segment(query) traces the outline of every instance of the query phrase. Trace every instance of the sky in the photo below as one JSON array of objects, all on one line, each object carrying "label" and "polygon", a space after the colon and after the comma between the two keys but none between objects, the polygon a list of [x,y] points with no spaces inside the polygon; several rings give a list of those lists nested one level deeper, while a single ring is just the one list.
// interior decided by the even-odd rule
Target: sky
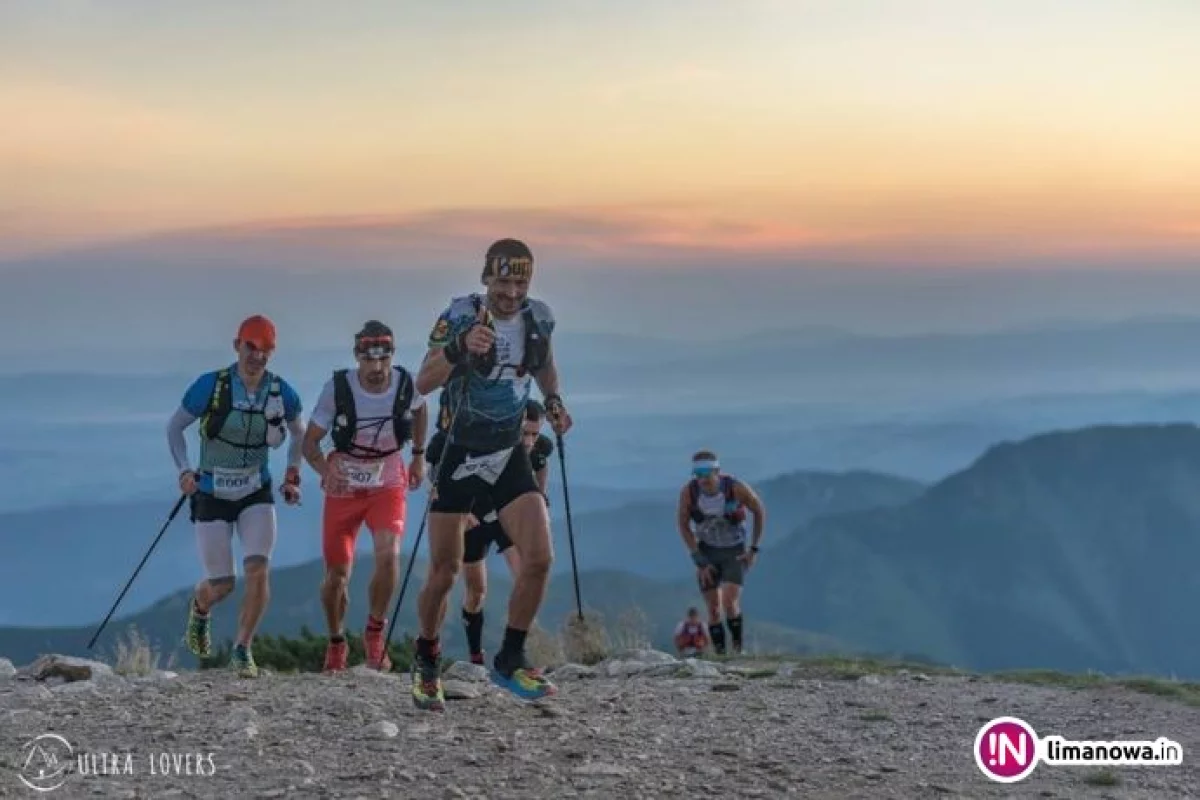
[{"label": "sky", "polygon": [[155,1],[9,0],[0,14],[0,260],[183,229],[339,231],[363,241],[400,222],[429,236],[495,238],[501,226],[558,246],[616,252],[628,264],[660,255],[710,252],[960,264],[1111,260],[1191,263],[1200,248],[1200,96],[1200,4],[1190,0],[837,0],[664,0],[464,2],[267,0],[164,3]]}]

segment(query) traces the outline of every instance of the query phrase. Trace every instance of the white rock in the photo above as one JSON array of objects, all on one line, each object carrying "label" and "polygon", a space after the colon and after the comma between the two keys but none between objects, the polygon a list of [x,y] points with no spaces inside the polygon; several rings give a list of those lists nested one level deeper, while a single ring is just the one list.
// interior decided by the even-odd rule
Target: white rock
[{"label": "white rock", "polygon": [[363,732],[365,736],[372,738],[395,738],[399,733],[399,728],[395,723],[385,720],[368,725]]},{"label": "white rock", "polygon": [[715,678],[721,677],[722,673],[718,666],[709,662],[692,658],[694,659],[688,659],[684,662],[686,673],[692,677]]},{"label": "white rock", "polygon": [[16,669],[11,661],[6,658],[0,658],[0,679],[13,677],[16,673]]},{"label": "white rock", "polygon": [[456,661],[443,675],[443,679],[451,679],[470,682],[485,682],[489,680],[489,674],[488,670],[485,666],[464,661]]},{"label": "white rock", "polygon": [[583,665],[572,663],[568,663],[556,668],[551,672],[551,676],[556,680],[565,680],[586,679],[596,677],[597,671],[595,668]]},{"label": "white rock", "polygon": [[674,656],[666,652],[650,649],[630,649],[613,653],[611,657],[614,660],[624,660],[640,662],[650,664],[676,664],[679,660]]},{"label": "white rock", "polygon": [[452,679],[450,680],[443,680],[443,689],[444,697],[449,700],[474,699],[480,697],[480,692],[477,687],[465,681]]}]

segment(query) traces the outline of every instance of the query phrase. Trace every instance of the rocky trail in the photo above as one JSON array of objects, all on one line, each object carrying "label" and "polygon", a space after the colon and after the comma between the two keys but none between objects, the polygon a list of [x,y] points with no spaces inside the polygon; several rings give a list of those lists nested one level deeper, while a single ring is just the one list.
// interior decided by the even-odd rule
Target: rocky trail
[{"label": "rocky trail", "polygon": [[[1200,796],[1200,709],[1170,698],[1113,686],[1079,689],[998,682],[991,679],[900,671],[848,677],[801,664],[683,662],[654,651],[637,651],[590,668],[571,664],[556,670],[559,696],[537,704],[525,704],[490,686],[480,668],[456,663],[447,674],[450,701],[444,714],[417,711],[409,699],[407,674],[377,674],[358,668],[334,677],[311,674],[268,675],[248,681],[225,671],[122,677],[96,662],[47,656],[19,671],[0,659],[0,797],[282,797],[559,798],[728,797],[885,798],[1074,797],[1161,798]],[[974,762],[973,743],[982,723],[1000,716],[1017,716],[1031,723],[1039,735],[1056,733],[1075,740],[1152,740],[1164,735],[1183,745],[1181,766],[1037,766],[1031,777],[1012,785],[986,779]],[[49,792],[34,792],[21,781],[39,782],[61,785]]]}]

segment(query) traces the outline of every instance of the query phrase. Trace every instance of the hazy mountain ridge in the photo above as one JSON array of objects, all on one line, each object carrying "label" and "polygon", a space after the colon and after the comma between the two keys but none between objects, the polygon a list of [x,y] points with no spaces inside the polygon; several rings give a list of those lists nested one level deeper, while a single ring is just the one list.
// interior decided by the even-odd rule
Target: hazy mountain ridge
[{"label": "hazy mountain ridge", "polygon": [[940,661],[987,669],[1039,667],[1200,676],[1200,646],[1177,634],[1166,609],[1192,606],[1200,597],[1200,582],[1189,567],[1200,554],[1200,505],[1193,488],[1200,480],[1200,429],[1190,424],[1125,426],[1097,426],[1080,430],[1048,433],[992,447],[967,468],[932,485],[918,498],[900,507],[818,518],[787,540],[760,574],[765,613],[792,605],[787,621],[809,630],[834,634],[858,647],[883,651],[907,646]]},{"label": "hazy mountain ridge", "polygon": [[[110,603],[167,518],[169,502],[146,502],[88,505],[81,502],[68,507],[0,514],[0,529],[13,534],[0,540],[0,558],[14,569],[14,578],[0,585],[0,608],[13,609],[13,620],[38,625],[65,619],[79,620],[86,610]],[[688,574],[688,565],[673,523],[678,486],[634,491],[571,484],[572,516],[581,563],[592,569],[617,568],[648,577]],[[865,472],[844,474],[797,472],[766,481],[761,488],[771,511],[771,527],[782,534],[825,510],[894,502],[920,491],[921,484],[907,479]],[[191,580],[198,579],[194,542],[186,505],[161,540],[124,601],[126,609],[138,609]],[[279,531],[274,558],[278,566],[296,565],[319,557],[321,497],[313,486],[302,507],[278,506]],[[557,573],[569,569],[568,540],[560,485],[555,474],[551,483],[551,508]],[[408,494],[409,521],[403,546],[407,558],[418,531],[426,501],[425,489]],[[60,596],[46,581],[55,574],[74,575],[72,595]],[[363,533],[358,540],[359,552],[369,552],[369,538]],[[422,538],[421,553],[428,553],[428,538]],[[770,546],[781,540],[779,536],[767,538]],[[21,601],[33,599],[31,607]]]},{"label": "hazy mountain ridge", "polygon": [[[912,654],[970,669],[1034,668],[1200,677],[1200,643],[1179,634],[1174,609],[1192,607],[1200,600],[1200,581],[1193,568],[1200,554],[1200,427],[1187,424],[1104,426],[1051,432],[991,446],[966,468],[894,504],[817,515],[769,549],[749,576],[744,602],[749,637],[760,621],[786,627],[793,643],[816,648],[820,642],[859,652]],[[699,604],[699,595],[686,562],[678,579],[653,580],[619,569],[601,570],[585,555],[581,556],[583,602],[609,613],[636,605],[649,614],[656,637],[662,637],[686,606]],[[296,628],[303,620],[318,630],[317,563],[281,571],[270,626]],[[82,631],[7,629],[0,632],[0,652],[32,652],[41,646],[71,653],[69,643],[87,639]],[[181,592],[130,618],[158,637],[176,637],[186,608]],[[555,575],[543,619],[554,625],[574,606],[569,574]],[[488,619],[496,620],[506,601],[507,575],[493,565]],[[603,539],[598,522],[610,511],[576,525],[579,543]],[[361,597],[367,572],[363,563],[356,572],[355,597]],[[419,588],[423,565],[418,563],[410,593]],[[680,549],[670,532],[662,534],[664,546]],[[456,621],[448,621],[449,636],[457,635]],[[359,599],[350,616],[363,614]]]}]

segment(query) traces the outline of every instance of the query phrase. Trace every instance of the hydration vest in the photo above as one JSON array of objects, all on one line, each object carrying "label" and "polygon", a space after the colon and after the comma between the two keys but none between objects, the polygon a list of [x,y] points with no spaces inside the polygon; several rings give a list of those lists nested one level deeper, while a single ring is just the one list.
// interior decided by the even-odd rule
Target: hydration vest
[{"label": "hydration vest", "polygon": [[[268,424],[264,441],[258,443],[238,442],[223,438],[221,434],[232,408],[232,378],[230,369],[226,367],[218,371],[208,408],[201,418],[199,428],[201,436],[206,439],[220,441],[228,445],[244,449],[259,449],[269,444],[276,446],[282,442],[285,433],[284,426],[285,422],[280,379],[269,371],[265,376],[269,382],[267,400],[262,410],[245,411],[244,413],[265,416]],[[278,416],[266,417],[268,410],[278,410]]]},{"label": "hydration vest", "polygon": [[[545,365],[549,356],[549,342],[539,331],[530,302],[524,302],[521,312],[524,323],[524,344],[522,361],[516,370],[517,377],[523,377],[527,374],[535,372]],[[490,374],[495,365],[496,357],[495,345],[488,354],[480,359],[477,368],[484,375]],[[482,298],[476,294],[471,296],[476,316],[483,307]]]},{"label": "hydration vest", "polygon": [[333,374],[335,414],[330,435],[336,451],[353,457],[382,458],[399,451],[412,436],[413,420],[410,408],[415,390],[415,385],[409,372],[401,366],[393,365],[393,380],[401,381],[396,389],[391,418],[396,440],[396,447],[386,451],[354,443],[358,424],[354,395],[349,383],[348,375],[349,369],[337,369]]},{"label": "hydration vest", "polygon": [[[720,491],[724,495],[725,501],[723,517],[733,525],[737,525],[743,522],[745,518],[745,508],[736,497],[734,492],[735,480],[733,476],[722,474],[720,478]],[[698,503],[700,492],[699,480],[694,478],[689,481],[690,516],[692,520],[698,524],[705,520],[706,516],[699,508]]]},{"label": "hydration vest", "polygon": [[705,641],[706,633],[704,626],[700,623],[692,624],[685,621],[677,636],[678,638],[684,640],[680,643],[685,646],[698,647]]}]

